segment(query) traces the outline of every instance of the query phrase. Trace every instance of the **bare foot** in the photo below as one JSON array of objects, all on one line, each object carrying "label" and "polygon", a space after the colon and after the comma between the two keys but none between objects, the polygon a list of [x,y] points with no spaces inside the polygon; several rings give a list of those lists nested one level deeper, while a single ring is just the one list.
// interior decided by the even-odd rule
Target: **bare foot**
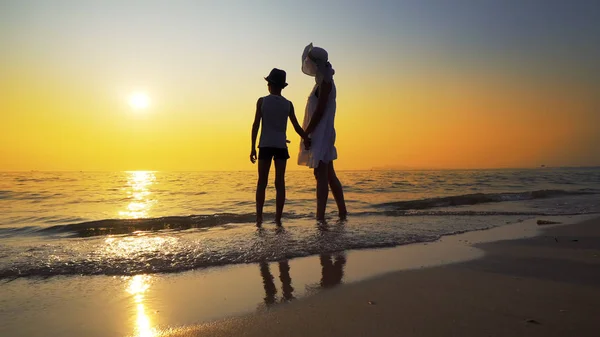
[{"label": "bare foot", "polygon": [[340,212],[339,215],[339,219],[343,221],[346,220],[347,220],[347,215],[348,215],[347,211],[343,211],[345,212]]},{"label": "bare foot", "polygon": [[324,232],[329,232],[330,230],[329,226],[325,223],[317,223],[316,228],[319,231],[323,233]]}]

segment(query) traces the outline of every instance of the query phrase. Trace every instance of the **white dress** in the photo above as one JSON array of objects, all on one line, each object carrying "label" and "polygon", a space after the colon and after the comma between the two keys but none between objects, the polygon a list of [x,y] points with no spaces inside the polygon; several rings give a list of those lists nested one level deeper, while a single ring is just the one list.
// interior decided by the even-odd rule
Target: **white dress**
[{"label": "white dress", "polygon": [[312,90],[307,102],[303,124],[303,129],[307,128],[318,104],[318,99],[316,92],[325,77],[333,85],[328,100],[323,117],[310,136],[312,142],[310,150],[306,150],[303,143],[300,144],[300,149],[298,159],[298,164],[314,168],[318,167],[319,162],[329,163],[337,158],[337,151],[335,147],[336,134],[334,124],[336,109],[336,88],[333,79],[333,71],[323,76],[317,76],[316,83]]}]

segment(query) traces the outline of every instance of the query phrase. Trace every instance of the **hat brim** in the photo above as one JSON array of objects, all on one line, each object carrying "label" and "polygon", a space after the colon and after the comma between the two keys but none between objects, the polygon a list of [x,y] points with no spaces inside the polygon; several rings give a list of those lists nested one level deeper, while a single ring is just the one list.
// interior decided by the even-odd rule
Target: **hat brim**
[{"label": "hat brim", "polygon": [[287,83],[277,83],[272,81],[267,77],[263,78],[270,84],[280,88],[284,88],[289,84]]},{"label": "hat brim", "polygon": [[308,56],[310,52],[313,48],[313,46],[312,42],[304,48],[302,55],[302,62],[306,61],[305,60]]}]

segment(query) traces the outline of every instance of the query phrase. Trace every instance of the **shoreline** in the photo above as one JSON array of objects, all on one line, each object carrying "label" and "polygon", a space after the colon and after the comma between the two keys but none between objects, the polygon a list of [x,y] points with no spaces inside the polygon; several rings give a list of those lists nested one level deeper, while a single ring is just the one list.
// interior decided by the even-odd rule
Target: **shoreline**
[{"label": "shoreline", "polygon": [[367,336],[571,336],[596,336],[600,323],[596,322],[600,314],[600,233],[600,218],[596,217],[573,224],[540,226],[541,231],[532,235],[530,228],[522,238],[507,235],[499,240],[489,240],[490,230],[478,241],[470,245],[485,252],[483,257],[433,267],[392,272],[331,290],[264,313],[258,313],[180,329],[164,335],[176,337],[245,335],[243,336]]},{"label": "shoreline", "polygon": [[[108,335],[193,336],[210,331],[234,335],[240,334],[236,324],[255,325],[260,333],[266,318],[278,315],[278,320],[288,320],[289,312],[311,313],[315,306],[332,305],[353,294],[358,289],[365,293],[365,301],[373,301],[375,308],[384,303],[380,298],[366,299],[371,291],[380,288],[376,283],[385,281],[382,289],[390,287],[388,279],[394,280],[404,273],[431,273],[433,276],[419,276],[418,287],[428,287],[429,278],[441,279],[456,266],[489,260],[490,249],[498,242],[514,240],[535,240],[554,228],[576,228],[574,224],[538,226],[536,220],[547,218],[565,223],[600,222],[596,215],[574,217],[542,217],[493,228],[446,236],[434,242],[416,243],[388,248],[352,250],[346,252],[317,255],[276,262],[217,267],[172,274],[139,275],[131,277],[92,276],[58,277],[47,280],[22,279],[2,284],[4,294],[0,294],[0,313],[6,314],[0,325],[0,331],[6,330],[8,335],[47,336],[50,330],[57,336],[103,336]],[[67,319],[60,314],[73,311],[73,305],[79,310]],[[87,319],[91,314],[98,318],[93,321]],[[404,296],[413,297],[412,291],[408,291]],[[511,255],[511,250],[505,250],[502,254]],[[286,335],[290,335],[290,331],[278,331]],[[396,311],[393,306],[385,310]],[[39,323],[31,326],[31,320]]]}]

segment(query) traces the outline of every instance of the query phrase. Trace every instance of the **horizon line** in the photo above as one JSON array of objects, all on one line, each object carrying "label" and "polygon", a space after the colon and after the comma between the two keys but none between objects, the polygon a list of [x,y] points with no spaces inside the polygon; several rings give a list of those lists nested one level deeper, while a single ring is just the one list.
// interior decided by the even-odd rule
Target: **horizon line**
[{"label": "horizon line", "polygon": [[[336,169],[337,172],[364,171],[462,171],[485,170],[522,170],[545,169],[591,168],[600,168],[598,165],[580,165],[582,166],[571,165],[573,166],[566,165],[562,166],[540,166],[518,167],[493,167],[471,168],[446,168],[424,167],[405,167],[399,168],[389,167],[376,167],[369,169]],[[232,169],[216,170],[164,170],[142,169],[104,170],[38,170],[32,169],[30,170],[0,170],[1,173],[12,173],[35,172],[118,172],[255,172],[255,169],[231,170]],[[286,171],[301,171],[304,169],[292,169]]]}]

